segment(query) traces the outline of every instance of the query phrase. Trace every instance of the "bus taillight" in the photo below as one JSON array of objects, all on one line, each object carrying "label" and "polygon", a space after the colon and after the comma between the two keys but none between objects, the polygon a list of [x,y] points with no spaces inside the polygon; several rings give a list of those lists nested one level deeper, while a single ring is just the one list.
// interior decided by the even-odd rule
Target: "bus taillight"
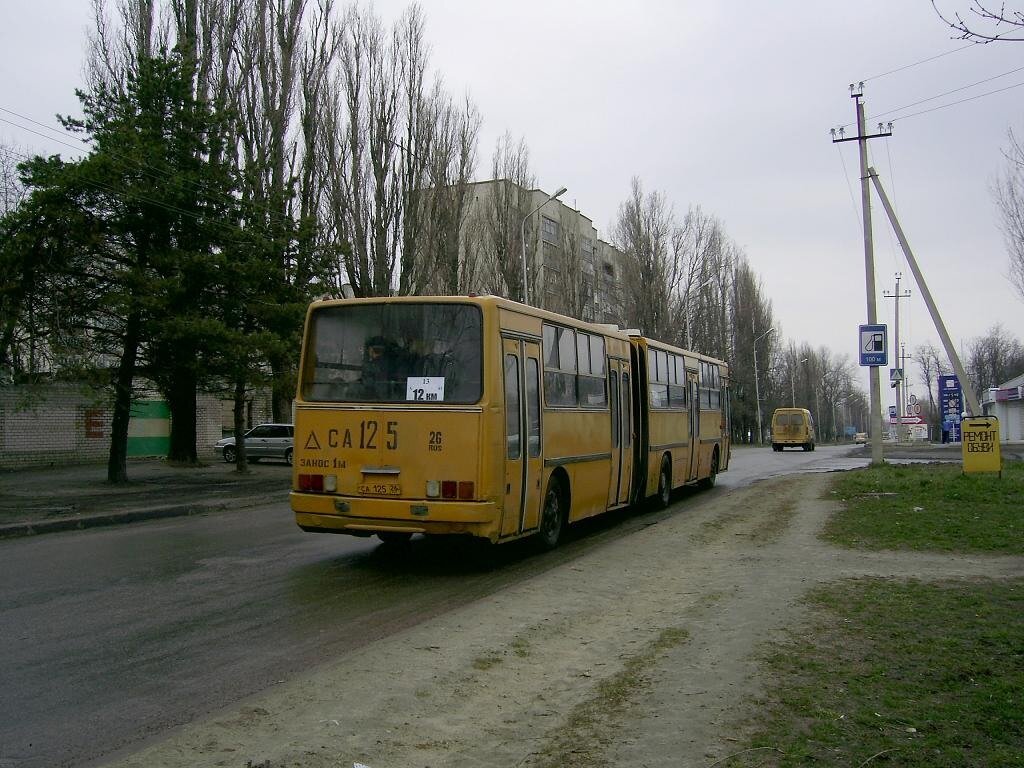
[{"label": "bus taillight", "polygon": [[[442,480],[440,483],[440,496],[445,499],[472,500],[475,494],[475,483],[471,481]],[[436,496],[437,481],[427,481],[427,496]],[[430,491],[434,491],[433,495]]]},{"label": "bus taillight", "polygon": [[324,479],[323,475],[315,474],[298,474],[298,481],[300,491],[315,492],[324,492]]}]

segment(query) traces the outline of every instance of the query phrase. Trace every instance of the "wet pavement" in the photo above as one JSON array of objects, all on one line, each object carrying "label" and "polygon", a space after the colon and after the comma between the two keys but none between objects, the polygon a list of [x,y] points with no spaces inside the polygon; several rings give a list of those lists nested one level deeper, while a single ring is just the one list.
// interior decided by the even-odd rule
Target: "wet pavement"
[{"label": "wet pavement", "polygon": [[198,467],[174,466],[161,459],[130,460],[128,464],[128,482],[113,485],[106,481],[106,463],[0,471],[0,539],[167,517],[199,514],[277,501],[287,502],[292,468],[285,463],[266,460],[248,466],[246,472],[240,474],[233,465],[211,458]]},{"label": "wet pavement", "polygon": [[[292,468],[285,463],[266,460],[248,466],[246,472],[238,473],[234,465],[209,457],[200,467],[173,466],[160,459],[130,460],[128,467],[128,482],[118,485],[107,483],[105,463],[0,471],[0,539],[168,517],[201,514],[287,500]],[[960,444],[927,444],[899,445],[887,443],[883,446],[883,459],[895,461],[961,461]],[[1024,460],[1024,443],[1002,443],[1001,449],[1003,461]],[[853,447],[845,456],[871,460],[871,445]]]}]

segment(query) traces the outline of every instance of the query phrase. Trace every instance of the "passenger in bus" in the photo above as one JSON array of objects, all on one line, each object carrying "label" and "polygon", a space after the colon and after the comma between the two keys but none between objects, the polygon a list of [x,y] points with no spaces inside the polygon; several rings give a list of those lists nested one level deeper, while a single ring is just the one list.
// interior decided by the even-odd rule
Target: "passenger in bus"
[{"label": "passenger in bus", "polygon": [[361,381],[364,396],[371,399],[380,400],[387,399],[390,379],[388,368],[388,342],[383,336],[375,336],[368,339],[364,347],[364,356],[361,377]]}]

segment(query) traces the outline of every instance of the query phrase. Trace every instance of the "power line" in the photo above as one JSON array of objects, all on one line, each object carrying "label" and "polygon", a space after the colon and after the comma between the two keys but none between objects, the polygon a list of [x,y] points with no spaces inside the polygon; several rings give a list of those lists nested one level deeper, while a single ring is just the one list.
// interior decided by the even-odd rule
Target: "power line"
[{"label": "power line", "polygon": [[967,45],[914,62],[868,78],[864,78],[859,82],[866,82],[888,76],[935,60],[967,49],[976,46],[975,42]]},{"label": "power line", "polygon": [[[875,120],[940,98],[969,89],[988,82],[1013,74],[1024,71],[1024,66],[1023,66],[975,82],[967,85],[952,89],[936,95],[929,97],[873,115],[866,119],[871,120]],[[852,127],[853,123],[846,123],[838,127],[844,128]],[[1001,92],[998,90],[984,94],[980,96]],[[904,118],[893,118],[894,120]],[[963,103],[958,101],[953,103]]]},{"label": "power line", "polygon": [[852,207],[854,213],[856,226],[859,230],[860,224],[859,217],[860,213],[857,207],[855,197],[853,192],[849,174],[843,156],[841,148],[837,144],[837,148],[846,179]]},{"label": "power line", "polygon": [[[250,230],[242,228],[236,228],[219,219],[178,207],[160,200],[149,197],[134,190],[120,189],[108,183],[92,179],[84,179],[83,183],[94,188],[118,197],[124,202],[130,199],[183,216],[193,219],[198,223],[210,225],[224,232],[233,234],[240,231],[245,233],[248,239],[244,240],[229,237],[222,241],[228,244],[243,246],[251,245],[254,240],[270,245],[272,240]],[[31,161],[32,157],[12,149],[7,149],[10,153],[26,161]]]},{"label": "power line", "polygon": [[[0,106],[0,111],[17,117],[39,126],[56,135],[50,136],[6,118],[0,116],[0,122],[6,123],[19,129],[76,150],[81,148],[56,136],[66,136],[69,132],[65,131],[61,132],[45,124]],[[156,181],[163,181],[166,177],[166,171],[139,160],[106,149],[104,153]],[[145,198],[136,192],[131,192],[138,200],[185,215],[198,215],[186,210],[174,208],[155,200]],[[254,212],[274,217],[281,213],[266,206],[249,201],[246,206]],[[184,180],[182,186],[195,192],[206,194],[210,191],[201,183]],[[233,204],[240,202],[240,198],[227,195],[221,201]],[[28,162],[33,157],[11,150],[15,154]],[[76,139],[83,145],[90,146],[91,142],[85,139]],[[113,188],[105,189],[114,194],[124,194]],[[265,238],[259,238],[269,243]]]},{"label": "power line", "polygon": [[937,106],[932,108],[896,118],[893,120],[902,120],[921,115],[936,111],[968,102],[1023,86],[1024,86],[1024,81],[1016,84],[992,91],[963,99],[947,104]]},{"label": "power line", "polygon": [[913,103],[871,116],[868,120],[874,120],[913,107],[956,93],[969,89],[974,87],[1024,70],[1024,66],[1012,70],[957,88],[945,92]]},{"label": "power line", "polygon": [[[33,133],[47,139],[53,140],[70,147],[71,145],[61,140],[70,133],[65,129],[57,130],[51,126],[9,109],[0,106],[0,111],[26,121],[42,128],[60,138],[49,137],[32,130],[16,124],[8,120],[3,120],[22,129]],[[88,141],[84,139],[77,139],[82,144],[88,147]]]}]

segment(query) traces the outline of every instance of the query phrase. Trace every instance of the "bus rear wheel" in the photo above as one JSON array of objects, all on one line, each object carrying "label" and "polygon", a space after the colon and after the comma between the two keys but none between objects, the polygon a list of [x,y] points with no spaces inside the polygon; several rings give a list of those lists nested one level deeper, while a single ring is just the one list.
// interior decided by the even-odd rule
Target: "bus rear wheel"
[{"label": "bus rear wheel", "polygon": [[545,496],[538,537],[539,543],[544,550],[551,550],[555,548],[561,539],[565,524],[566,513],[561,483],[558,478],[552,477],[549,481]]},{"label": "bus rear wheel", "polygon": [[664,509],[668,507],[671,499],[671,493],[672,489],[671,480],[671,465],[668,456],[664,456],[660,468],[657,494],[655,498],[655,503],[658,509]]},{"label": "bus rear wheel", "polygon": [[403,544],[409,541],[412,535],[411,533],[399,531],[382,531],[377,533],[378,538],[385,544]]}]

